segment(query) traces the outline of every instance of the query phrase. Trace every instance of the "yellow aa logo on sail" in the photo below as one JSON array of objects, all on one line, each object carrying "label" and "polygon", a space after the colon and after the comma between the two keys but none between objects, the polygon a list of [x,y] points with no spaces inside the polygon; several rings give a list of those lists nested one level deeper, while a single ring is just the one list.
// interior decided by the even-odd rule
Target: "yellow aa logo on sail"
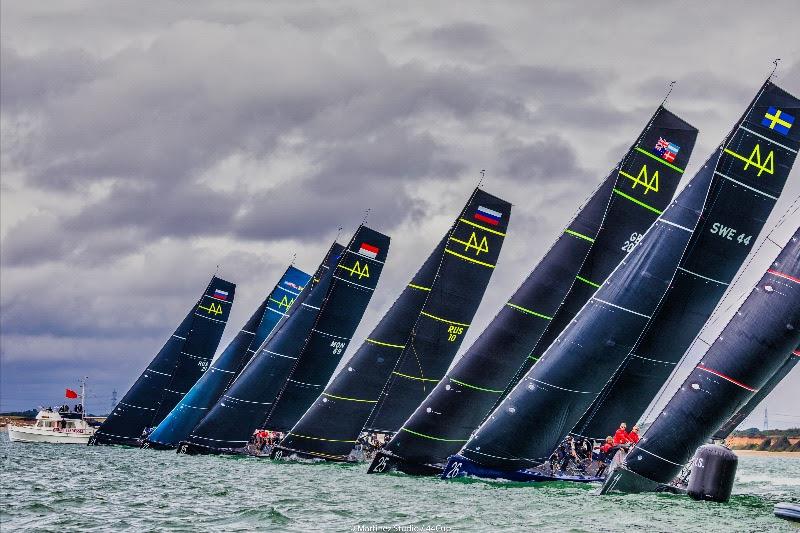
[{"label": "yellow aa logo on sail", "polygon": [[271,298],[271,301],[275,302],[278,306],[278,311],[282,308],[288,309],[294,302],[295,300],[293,297],[290,301],[287,296],[284,295],[282,299],[279,301]]},{"label": "yellow aa logo on sail", "polygon": [[725,152],[744,162],[743,170],[748,170],[751,166],[758,170],[757,176],[761,176],[765,172],[769,174],[774,174],[774,151],[770,149],[769,153],[763,161],[760,148],[760,143],[756,143],[749,157],[746,158],[740,154],[726,148]]},{"label": "yellow aa logo on sail", "polygon": [[204,307],[201,305],[198,306],[198,309],[206,311],[210,315],[219,315],[223,313],[221,305],[222,304],[211,302],[208,307]]},{"label": "yellow aa logo on sail", "polygon": [[483,235],[479,243],[476,233],[473,231],[468,241],[464,241],[453,237],[449,239],[464,246],[464,251],[468,252],[473,249],[475,254],[478,257],[482,252],[486,254],[489,250],[487,237]]},{"label": "yellow aa logo on sail", "polygon": [[652,175],[648,175],[648,170],[646,164],[644,164],[636,177],[621,170],[619,173],[626,178],[630,179],[633,182],[631,188],[635,189],[637,185],[642,185],[644,188],[644,194],[646,194],[650,191],[657,192],[659,191],[659,172],[657,169]]},{"label": "yellow aa logo on sail", "polygon": [[357,259],[352,267],[348,267],[343,265],[337,265],[342,269],[349,272],[350,277],[357,276],[359,280],[365,277],[370,278],[369,268],[368,264],[361,265]]}]

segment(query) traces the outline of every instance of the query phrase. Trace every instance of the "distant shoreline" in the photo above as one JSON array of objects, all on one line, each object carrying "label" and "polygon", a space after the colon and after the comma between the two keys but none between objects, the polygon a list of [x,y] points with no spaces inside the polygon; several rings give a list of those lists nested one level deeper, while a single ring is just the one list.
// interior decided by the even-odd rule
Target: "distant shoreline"
[{"label": "distant shoreline", "polygon": [[800,453],[796,452],[776,451],[743,450],[733,449],[737,456],[758,456],[781,457],[800,459]]}]

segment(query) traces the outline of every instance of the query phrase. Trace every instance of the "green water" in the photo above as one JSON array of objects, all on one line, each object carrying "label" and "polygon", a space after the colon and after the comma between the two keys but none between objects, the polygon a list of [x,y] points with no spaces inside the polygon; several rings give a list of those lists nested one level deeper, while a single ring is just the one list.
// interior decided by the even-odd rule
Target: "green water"
[{"label": "green water", "polygon": [[354,526],[418,526],[417,531],[436,531],[436,526],[454,531],[640,531],[663,532],[684,531],[800,531],[790,523],[773,517],[772,508],[777,501],[800,501],[800,458],[741,457],[734,496],[728,504],[695,502],[681,496],[656,494],[597,496],[594,486],[560,483],[529,485],[472,480],[444,481],[401,475],[366,476],[365,465],[275,463],[265,459],[205,456],[184,456],[169,452],[111,447],[9,443],[5,432],[0,433],[0,447],[2,457],[0,523],[1,531],[248,531],[355,531]]}]

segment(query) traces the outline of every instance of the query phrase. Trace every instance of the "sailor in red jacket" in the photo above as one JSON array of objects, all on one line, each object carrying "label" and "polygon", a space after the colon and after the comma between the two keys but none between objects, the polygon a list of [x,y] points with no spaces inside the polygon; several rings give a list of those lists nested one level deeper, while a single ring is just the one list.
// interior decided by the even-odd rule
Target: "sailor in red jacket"
[{"label": "sailor in red jacket", "polygon": [[630,433],[628,433],[627,437],[628,441],[632,444],[634,444],[638,443],[640,438],[639,433],[639,429],[638,425],[634,425]]},{"label": "sailor in red jacket", "polygon": [[627,430],[626,431],[627,426],[625,422],[622,422],[618,429],[615,433],[613,441],[615,445],[623,445],[629,442]]}]

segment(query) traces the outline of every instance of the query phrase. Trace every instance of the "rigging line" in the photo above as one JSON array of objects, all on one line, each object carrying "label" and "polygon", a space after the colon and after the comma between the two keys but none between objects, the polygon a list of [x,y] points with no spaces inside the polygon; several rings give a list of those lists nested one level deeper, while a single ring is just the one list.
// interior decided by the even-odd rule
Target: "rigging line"
[{"label": "rigging line", "polygon": [[478,181],[477,187],[480,188],[484,180],[486,171],[485,169],[481,169],[480,172],[480,178]]},{"label": "rigging line", "polygon": [[371,210],[371,208],[367,208],[365,211],[365,213],[361,223],[361,225],[365,225],[366,223]]},{"label": "rigging line", "polygon": [[775,75],[776,71],[778,67],[778,63],[782,60],[779,58],[775,58],[772,62],[773,66],[772,70],[769,75],[768,78],[770,81]]},{"label": "rigging line", "polygon": [[670,82],[669,87],[667,93],[662,101],[661,106],[664,106],[674,87],[677,82],[678,81],[674,80]]}]

